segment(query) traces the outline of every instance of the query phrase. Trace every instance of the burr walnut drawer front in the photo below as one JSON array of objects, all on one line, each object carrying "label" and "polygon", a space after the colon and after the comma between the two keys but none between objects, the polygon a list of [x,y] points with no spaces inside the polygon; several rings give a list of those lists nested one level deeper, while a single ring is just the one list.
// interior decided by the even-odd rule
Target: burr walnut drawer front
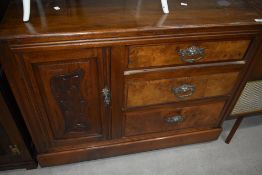
[{"label": "burr walnut drawer front", "polygon": [[126,108],[130,108],[135,107],[153,105],[160,104],[183,101],[188,100],[205,98],[219,96],[225,96],[229,94],[235,85],[239,75],[239,71],[234,68],[230,70],[230,66],[226,69],[221,70],[214,68],[213,70],[204,68],[205,69],[180,69],[174,70],[170,72],[158,72],[144,73],[132,75],[126,77],[125,89],[126,97]]},{"label": "burr walnut drawer front", "polygon": [[197,41],[182,43],[167,44],[149,45],[145,45],[133,46],[129,47],[129,55],[128,68],[139,68],[155,66],[176,65],[196,63],[210,62],[223,61],[227,61],[242,60],[247,50],[251,40],[232,40],[230,41],[203,41],[199,42]]},{"label": "burr walnut drawer front", "polygon": [[169,107],[165,107],[161,108],[148,110],[132,112],[127,112],[125,116],[125,136],[131,136],[143,134],[147,134],[157,132],[165,132],[167,131],[197,129],[199,130],[204,129],[216,128],[221,118],[220,113],[224,106],[224,101],[220,101],[218,102],[210,102],[207,104],[196,105],[180,108]]}]

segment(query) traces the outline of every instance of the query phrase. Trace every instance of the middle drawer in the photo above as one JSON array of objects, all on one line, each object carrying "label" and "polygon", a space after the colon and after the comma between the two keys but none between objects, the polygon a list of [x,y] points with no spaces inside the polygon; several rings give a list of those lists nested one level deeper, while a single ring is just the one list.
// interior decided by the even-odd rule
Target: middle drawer
[{"label": "middle drawer", "polygon": [[129,108],[152,105],[169,103],[174,102],[212,97],[219,96],[225,96],[229,94],[236,83],[239,73],[239,69],[233,66],[229,67],[211,68],[192,68],[158,71],[153,72],[141,73],[126,76],[125,90],[126,96],[125,103],[125,107]]}]

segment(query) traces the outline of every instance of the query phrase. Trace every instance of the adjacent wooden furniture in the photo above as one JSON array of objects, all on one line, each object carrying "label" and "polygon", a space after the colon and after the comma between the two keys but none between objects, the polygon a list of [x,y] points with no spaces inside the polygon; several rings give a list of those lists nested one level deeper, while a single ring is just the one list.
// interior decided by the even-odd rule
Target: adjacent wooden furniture
[{"label": "adjacent wooden furniture", "polygon": [[248,117],[256,115],[262,114],[262,74],[261,70],[262,64],[262,53],[260,58],[256,63],[250,75],[249,80],[241,94],[233,110],[228,118],[229,119],[236,119],[236,121],[229,134],[225,141],[228,145],[245,117]]},{"label": "adjacent wooden furniture", "polygon": [[[49,166],[99,158],[214,140],[219,136],[224,118],[229,115],[246,82],[254,63],[259,57],[262,42],[261,37],[262,23],[254,21],[262,18],[262,14],[256,8],[255,1],[240,0],[234,1],[218,1],[208,0],[190,1],[187,7],[180,5],[179,1],[169,2],[170,14],[163,15],[159,0],[145,0],[141,2],[132,0],[84,0],[76,1],[67,0],[63,1],[42,1],[42,5],[32,2],[31,18],[29,23],[22,23],[20,18],[13,17],[22,15],[21,3],[12,3],[9,8],[2,23],[0,32],[2,60],[9,81],[38,152],[38,160],[41,166]],[[58,6],[61,10],[54,10]]]},{"label": "adjacent wooden furniture", "polygon": [[[261,92],[262,86],[262,54],[261,50],[259,54],[259,58],[255,60],[254,67],[250,70],[251,72],[248,78],[248,81],[231,113],[227,118],[228,119],[236,119],[235,123],[225,141],[228,145],[245,117],[248,117],[261,114],[262,112],[262,90]],[[262,12],[262,2],[259,0],[253,0],[256,4],[256,8],[261,14]]]},{"label": "adjacent wooden furniture", "polygon": [[9,88],[2,70],[1,69],[0,76],[0,134],[1,138],[0,147],[0,170],[12,169],[17,168],[25,168],[29,169],[33,168],[37,166],[37,164],[33,158],[33,149],[29,135],[22,120],[21,116],[19,112],[11,94]]},{"label": "adjacent wooden furniture", "polygon": [[[3,170],[19,168],[25,168],[29,169],[36,168],[37,164],[34,157],[35,153],[30,136],[27,130],[24,122],[18,108],[7,81],[1,65],[1,60],[0,62],[0,139],[1,137],[0,144],[0,170]],[[0,22],[4,14],[4,13],[9,3],[9,0],[0,0]]]}]

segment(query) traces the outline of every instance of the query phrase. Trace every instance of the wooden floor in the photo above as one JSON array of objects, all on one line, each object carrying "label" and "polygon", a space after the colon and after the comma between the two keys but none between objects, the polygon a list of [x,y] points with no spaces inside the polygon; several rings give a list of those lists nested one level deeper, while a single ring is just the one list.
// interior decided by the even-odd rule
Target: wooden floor
[{"label": "wooden floor", "polygon": [[83,175],[175,175],[191,175],[189,174],[199,175],[262,175],[262,133],[262,116],[246,118],[243,122],[229,145],[224,142],[225,139],[235,120],[226,121],[224,124],[224,130],[219,139],[215,141],[207,143],[191,145],[136,154],[92,161],[60,166],[48,168],[41,168],[33,170],[16,170],[1,172],[0,175]]}]

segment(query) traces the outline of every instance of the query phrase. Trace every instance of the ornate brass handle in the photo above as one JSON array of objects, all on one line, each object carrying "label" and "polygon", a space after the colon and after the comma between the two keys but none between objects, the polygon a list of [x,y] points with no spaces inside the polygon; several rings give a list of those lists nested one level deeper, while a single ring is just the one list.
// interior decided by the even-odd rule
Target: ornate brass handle
[{"label": "ornate brass handle", "polygon": [[190,84],[184,84],[181,86],[176,88],[172,88],[172,92],[179,98],[184,98],[192,96],[195,91],[195,89],[196,89],[194,85]]},{"label": "ornate brass handle", "polygon": [[184,120],[184,117],[179,115],[177,116],[175,116],[169,117],[165,119],[167,123],[173,124],[181,122]]},{"label": "ornate brass handle", "polygon": [[195,46],[191,46],[191,47],[185,49],[181,49],[177,51],[180,56],[180,59],[185,62],[189,63],[193,63],[198,61],[204,58],[205,54],[205,49],[200,47]]}]

